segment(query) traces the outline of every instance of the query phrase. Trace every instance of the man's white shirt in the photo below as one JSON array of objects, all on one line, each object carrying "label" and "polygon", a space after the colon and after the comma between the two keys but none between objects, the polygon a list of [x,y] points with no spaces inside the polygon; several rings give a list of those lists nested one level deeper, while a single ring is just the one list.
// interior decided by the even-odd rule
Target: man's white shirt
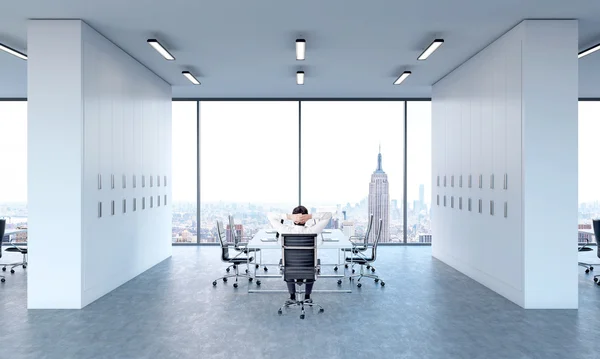
[{"label": "man's white shirt", "polygon": [[297,234],[306,233],[321,233],[322,231],[327,225],[332,217],[332,213],[328,212],[324,212],[320,213],[312,214],[312,218],[303,225],[296,225],[293,223],[289,224],[290,222],[287,218],[288,214],[270,213],[268,215],[268,219],[272,227],[280,233],[299,233]]}]

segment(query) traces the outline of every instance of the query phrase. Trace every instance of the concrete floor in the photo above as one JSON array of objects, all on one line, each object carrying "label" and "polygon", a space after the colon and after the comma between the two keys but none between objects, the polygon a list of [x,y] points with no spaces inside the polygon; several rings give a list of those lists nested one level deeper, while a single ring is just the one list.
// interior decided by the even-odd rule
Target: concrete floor
[{"label": "concrete floor", "polygon": [[[278,317],[277,310],[287,296],[282,293],[247,294],[247,280],[241,281],[237,290],[232,287],[232,281],[212,287],[211,282],[223,273],[225,266],[219,259],[219,247],[174,247],[172,257],[81,310],[26,310],[26,275],[20,268],[0,286],[0,358],[54,358],[120,358],[328,358],[600,358],[600,288],[580,269],[580,310],[525,310],[432,258],[430,247],[380,247],[376,271],[385,278],[386,286],[382,288],[371,280],[365,280],[363,287],[350,294],[316,293],[312,297],[326,309],[324,313],[308,312],[306,320],[299,320],[297,310]],[[335,279],[323,279],[316,282],[315,289],[336,289]],[[275,289],[286,288],[280,279],[265,279],[261,287]],[[599,263],[593,251],[579,256]],[[12,261],[13,255],[5,255],[1,262]]]}]

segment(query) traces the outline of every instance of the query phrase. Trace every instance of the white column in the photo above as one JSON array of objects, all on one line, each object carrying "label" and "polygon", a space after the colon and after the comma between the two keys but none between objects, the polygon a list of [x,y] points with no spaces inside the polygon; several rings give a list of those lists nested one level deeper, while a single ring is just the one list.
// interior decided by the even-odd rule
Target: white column
[{"label": "white column", "polygon": [[31,21],[28,30],[28,198],[29,222],[28,237],[29,249],[28,288],[28,308],[81,308],[82,266],[82,213],[83,120],[82,91],[82,33],[80,21]]},{"label": "white column", "polygon": [[170,183],[171,169],[171,86],[80,20],[31,20],[28,31],[28,180],[30,265],[28,269],[28,308],[37,308],[82,308],[170,256],[171,252],[171,196]]},{"label": "white column", "polygon": [[578,64],[578,23],[574,21],[526,21],[523,43],[522,76],[522,136],[524,269],[524,307],[529,308],[578,308],[578,274],[576,245],[578,217]]}]

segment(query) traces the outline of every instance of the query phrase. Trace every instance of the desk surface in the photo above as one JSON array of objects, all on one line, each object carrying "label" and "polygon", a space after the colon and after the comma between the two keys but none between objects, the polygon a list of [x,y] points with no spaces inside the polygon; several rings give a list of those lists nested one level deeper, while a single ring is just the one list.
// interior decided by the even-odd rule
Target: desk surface
[{"label": "desk surface", "polygon": [[[331,230],[331,233],[322,233],[318,235],[317,246],[318,249],[335,249],[352,248],[352,244],[346,236],[340,231],[342,230]],[[261,239],[274,239],[277,233],[267,233],[268,230],[263,229],[256,233],[256,234],[248,243],[247,248],[258,249],[281,249],[281,237],[276,241],[262,241]],[[337,241],[327,241],[328,238],[337,239]]]}]

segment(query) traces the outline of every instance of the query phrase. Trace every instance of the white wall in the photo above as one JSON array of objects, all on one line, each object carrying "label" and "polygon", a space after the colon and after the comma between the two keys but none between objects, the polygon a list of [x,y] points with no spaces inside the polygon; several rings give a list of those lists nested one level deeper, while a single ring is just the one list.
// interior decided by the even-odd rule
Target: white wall
[{"label": "white wall", "polygon": [[[432,109],[433,203],[432,209],[433,255],[514,302],[526,308],[577,308],[577,263],[574,249],[577,227],[577,56],[577,21],[537,21],[523,22],[434,85]],[[469,175],[473,184],[469,188]],[[471,199],[472,209],[467,208]],[[441,202],[436,204],[438,194]],[[462,210],[458,205],[462,199]]]},{"label": "white wall", "polygon": [[[30,159],[29,198],[30,207],[39,206],[38,210],[30,212],[30,231],[29,308],[81,308],[170,256],[171,252],[171,191],[170,187],[171,125],[171,89],[169,85],[80,20],[34,20],[29,24],[29,39],[40,46],[38,56],[29,60]],[[37,174],[46,170],[43,166],[55,168],[63,156],[56,156],[56,148],[69,144],[68,153],[75,157],[63,166],[69,170],[69,185],[41,185]],[[74,198],[57,213],[54,201],[65,196]],[[52,170],[52,176],[59,183],[66,181],[62,171]],[[66,111],[73,113],[68,123],[56,125]],[[56,93],[71,94],[62,102],[52,101]],[[56,47],[71,44],[62,57]],[[57,283],[71,290],[67,293],[55,290]],[[67,208],[71,217],[66,221],[61,213]],[[55,29],[66,29],[64,34],[53,34]],[[57,270],[66,272],[69,276],[56,276]],[[45,72],[55,74],[50,80],[44,77]],[[60,57],[55,63],[47,62],[55,56]],[[137,199],[137,211],[133,210],[133,200]],[[69,233],[68,242],[63,240],[64,232]],[[102,203],[102,216],[99,216],[99,203]],[[51,229],[48,220],[57,224]],[[63,80],[73,77],[72,84]],[[144,210],[142,205],[143,197],[147,203]],[[49,228],[53,235],[44,235]],[[49,291],[55,300],[48,300]],[[68,137],[62,134],[69,128]],[[114,214],[110,211],[114,200]],[[39,219],[50,217],[44,223]]]}]

